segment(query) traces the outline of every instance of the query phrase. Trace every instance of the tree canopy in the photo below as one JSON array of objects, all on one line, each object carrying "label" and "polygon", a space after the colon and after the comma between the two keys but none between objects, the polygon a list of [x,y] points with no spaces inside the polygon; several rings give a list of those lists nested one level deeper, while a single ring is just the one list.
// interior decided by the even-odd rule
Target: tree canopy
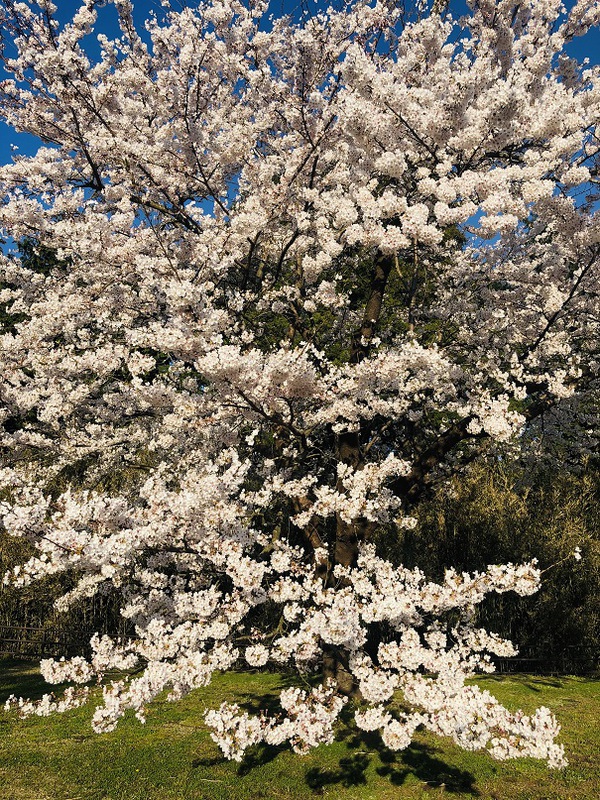
[{"label": "tree canopy", "polygon": [[[365,730],[379,730],[387,747],[402,749],[420,725],[502,759],[528,754],[562,764],[557,723],[545,708],[530,717],[509,711],[464,678],[491,666],[490,654],[513,653],[511,645],[473,625],[472,608],[491,592],[533,593],[541,577],[535,564],[493,566],[468,576],[449,569],[440,584],[382,558],[373,544],[381,530],[412,527],[411,506],[437,478],[454,472],[492,443],[516,442],[531,419],[593,389],[598,373],[600,217],[597,212],[599,70],[565,55],[569,41],[599,22],[597,2],[579,0],[567,14],[556,0],[475,1],[458,21],[437,4],[409,11],[390,2],[358,2],[293,18],[273,16],[267,3],[214,0],[167,10],[138,33],[129,0],[115,0],[121,37],[100,36],[101,55],[93,61],[85,47],[101,10],[90,0],[61,28],[51,1],[7,3],[2,12],[6,70],[14,76],[0,86],[3,119],[42,140],[37,153],[0,168],[0,223],[6,234],[54,256],[43,271],[5,251],[0,260],[4,330],[1,353],[3,523],[8,533],[33,540],[39,553],[12,574],[17,585],[66,571],[78,579],[59,607],[98,592],[117,591],[136,634],[130,640],[93,639],[91,658],[43,662],[46,678],[83,684],[113,668],[139,671],[106,687],[93,726],[109,731],[129,707],[143,720],[145,705],[168,685],[174,699],[243,659],[249,666],[286,665],[301,674],[323,671],[323,686],[281,692],[281,715],[252,717],[226,705],[206,717],[226,755],[238,759],[250,744],[288,742],[299,751],[328,740],[349,693],[361,693],[355,723]],[[69,708],[85,700],[85,686],[57,702],[19,703],[24,714]],[[396,689],[403,690],[406,714],[387,708]]]}]

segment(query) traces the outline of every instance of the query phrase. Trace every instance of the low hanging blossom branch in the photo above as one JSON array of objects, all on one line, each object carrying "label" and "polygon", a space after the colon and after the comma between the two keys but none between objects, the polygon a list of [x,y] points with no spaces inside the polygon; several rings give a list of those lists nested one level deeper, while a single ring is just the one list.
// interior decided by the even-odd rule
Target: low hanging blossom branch
[{"label": "low hanging blossom branch", "polygon": [[[443,583],[429,582],[421,571],[396,568],[376,556],[373,545],[365,545],[354,569],[336,567],[336,578],[344,582],[344,589],[327,588],[315,578],[311,565],[299,569],[299,552],[279,542],[260,576],[271,586],[270,594],[263,589],[263,600],[281,603],[286,631],[246,647],[243,651],[224,640],[230,630],[230,609],[218,603],[219,593],[211,591],[201,597],[179,596],[179,603],[192,603],[203,610],[204,620],[175,626],[150,621],[142,638],[119,644],[105,636],[92,638],[93,657],[41,661],[42,675],[51,683],[102,681],[106,670],[133,670],[141,661],[146,666],[141,676],[110,683],[103,688],[103,705],[97,708],[92,725],[97,732],[112,731],[127,709],[133,709],[139,720],[145,721],[145,706],[166,688],[172,687],[168,700],[176,700],[192,689],[206,685],[216,670],[228,669],[242,657],[251,668],[271,663],[306,674],[316,667],[324,644],[345,650],[362,701],[355,714],[356,726],[366,731],[379,731],[386,746],[395,751],[409,746],[416,728],[426,728],[470,750],[485,749],[497,759],[527,756],[545,759],[553,767],[565,765],[564,748],[554,741],[561,727],[547,709],[539,708],[533,716],[509,712],[487,692],[464,682],[478,672],[494,672],[492,656],[509,657],[518,653],[511,643],[472,625],[472,610],[487,594],[513,591],[526,597],[539,589],[540,571],[535,564],[492,566],[484,573],[460,574],[448,569]],[[332,682],[309,692],[295,688],[280,692],[281,714],[253,717],[228,703],[206,713],[205,720],[226,757],[241,760],[247,748],[262,742],[277,746],[287,741],[300,754],[319,744],[333,742],[335,722],[347,701]],[[89,687],[70,688],[59,701],[49,694],[36,702],[10,697],[5,709],[16,708],[22,717],[67,711],[89,700]],[[379,644],[375,658],[364,652],[371,625],[387,624],[390,636]],[[401,714],[389,708],[397,691],[415,711]],[[449,627],[439,621],[448,611],[459,612],[464,619]]]}]

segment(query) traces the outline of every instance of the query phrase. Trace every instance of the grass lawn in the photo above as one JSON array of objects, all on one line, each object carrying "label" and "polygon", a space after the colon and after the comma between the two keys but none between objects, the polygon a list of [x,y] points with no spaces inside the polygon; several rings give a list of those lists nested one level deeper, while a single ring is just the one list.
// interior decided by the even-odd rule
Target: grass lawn
[{"label": "grass lawn", "polygon": [[[561,741],[565,744],[571,766],[562,771],[551,771],[535,761],[494,762],[484,754],[465,753],[447,741],[422,733],[404,753],[394,754],[384,749],[375,738],[342,728],[335,743],[300,757],[289,752],[265,748],[253,752],[242,765],[224,761],[202,724],[203,711],[229,699],[256,710],[259,701],[269,701],[285,679],[272,674],[231,673],[217,677],[209,687],[196,691],[176,704],[157,702],[150,708],[145,726],[127,717],[112,734],[94,735],[90,727],[91,707],[60,716],[24,720],[0,712],[0,796],[5,800],[276,800],[326,797],[344,800],[434,800],[438,798],[480,798],[484,800],[596,800],[600,798],[600,681],[577,678],[506,677],[488,676],[478,679],[508,706],[532,710],[539,705],[548,705],[557,715],[562,725]],[[35,666],[0,660],[0,702],[12,693],[34,696],[46,690]]]}]

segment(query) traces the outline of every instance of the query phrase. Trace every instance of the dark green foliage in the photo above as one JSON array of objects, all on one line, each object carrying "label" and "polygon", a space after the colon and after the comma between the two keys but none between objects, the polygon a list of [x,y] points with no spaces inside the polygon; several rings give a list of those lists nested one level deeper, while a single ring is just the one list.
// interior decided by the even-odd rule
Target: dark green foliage
[{"label": "dark green foliage", "polygon": [[[54,251],[50,248],[39,244],[34,238],[25,238],[19,242],[18,247],[19,258],[24,269],[46,277],[50,275],[54,269],[64,269],[68,267],[70,261],[59,259]],[[11,310],[11,301],[0,304],[0,333],[15,333],[17,325],[27,319],[27,315],[22,312],[15,312]],[[0,283],[0,290],[12,287],[8,285]]]},{"label": "dark green foliage", "polygon": [[0,532],[0,650],[16,654],[43,655],[70,655],[87,652],[92,634],[98,632],[126,633],[125,621],[120,617],[118,599],[114,591],[110,594],[99,594],[95,597],[78,602],[68,613],[58,613],[54,607],[54,600],[75,586],[75,575],[50,576],[27,587],[17,588],[1,584],[1,577],[36,554],[35,548],[27,542]]},{"label": "dark green foliage", "polygon": [[70,263],[68,259],[59,259],[55,251],[31,238],[24,238],[19,244],[18,248],[19,254],[23,267],[41,275],[48,276],[56,269],[64,269],[68,267]]},{"label": "dark green foliage", "polygon": [[[465,475],[454,478],[438,490],[433,498],[422,502],[416,513],[419,523],[414,531],[400,533],[393,555],[409,566],[419,566],[434,578],[440,578],[447,567],[466,571],[481,570],[490,564],[515,563],[537,558],[544,573],[542,587],[537,595],[523,598],[513,595],[490,596],[477,612],[481,625],[509,637],[520,647],[523,657],[531,657],[530,667],[548,670],[583,672],[598,669],[600,659],[600,473],[590,469],[577,474],[542,471],[536,474],[499,462],[493,465],[473,465]],[[576,547],[581,547],[583,558],[578,562],[572,557]]]}]

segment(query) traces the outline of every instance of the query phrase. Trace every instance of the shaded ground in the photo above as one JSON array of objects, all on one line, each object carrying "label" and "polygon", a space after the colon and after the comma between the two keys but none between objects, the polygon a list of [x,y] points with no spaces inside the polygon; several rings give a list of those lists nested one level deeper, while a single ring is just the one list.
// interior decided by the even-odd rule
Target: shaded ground
[{"label": "shaded ground", "polygon": [[[275,703],[277,690],[286,682],[280,675],[230,674],[217,677],[211,686],[195,692],[179,703],[155,702],[144,726],[129,717],[112,734],[94,735],[90,727],[91,707],[57,717],[22,721],[0,712],[0,776],[2,800],[296,800],[323,797],[345,800],[434,800],[438,798],[477,798],[481,800],[595,800],[600,797],[600,730],[597,720],[600,703],[600,682],[586,679],[487,676],[478,680],[510,707],[523,707],[527,712],[544,703],[559,716],[570,765],[565,771],[550,771],[535,761],[494,762],[484,754],[465,753],[446,741],[422,734],[400,755],[387,750],[376,735],[358,734],[348,719],[340,726],[335,743],[300,757],[276,748],[257,748],[240,764],[224,761],[202,725],[203,711],[231,699],[250,709]],[[0,702],[12,693],[37,696],[46,689],[33,666],[0,660]]]}]

